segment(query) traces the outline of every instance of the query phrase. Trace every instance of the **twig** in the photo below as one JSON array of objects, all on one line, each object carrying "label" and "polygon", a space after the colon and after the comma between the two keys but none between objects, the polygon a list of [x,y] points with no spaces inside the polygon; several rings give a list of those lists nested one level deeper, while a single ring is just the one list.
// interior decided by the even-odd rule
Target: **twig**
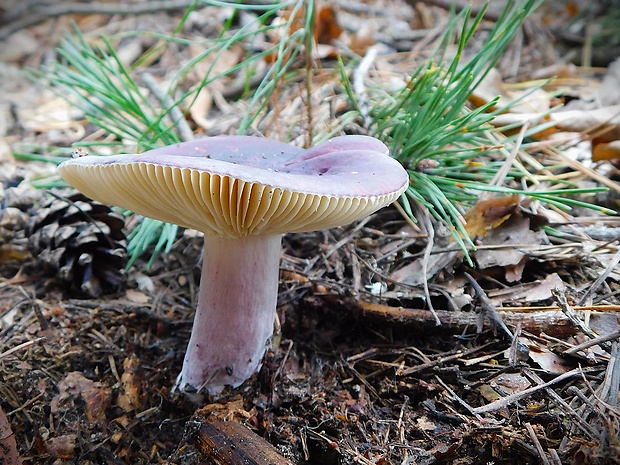
[{"label": "twig", "polygon": [[620,392],[620,343],[614,342],[612,345],[611,356],[607,368],[603,383],[600,387],[597,394],[608,408],[610,405],[614,410],[618,405],[618,396]]},{"label": "twig", "polygon": [[530,127],[530,123],[526,122],[521,128],[516,141],[515,140],[514,146],[509,155],[505,160],[500,168],[496,173],[493,178],[489,183],[490,185],[499,186],[504,185],[505,179],[509,172],[513,167],[517,156],[520,150],[525,134]]},{"label": "twig", "polygon": [[578,352],[600,344],[606,342],[616,339],[620,338],[620,330],[616,330],[615,332],[609,333],[584,342],[563,351],[562,354],[565,355],[572,355]]},{"label": "twig", "polygon": [[49,4],[38,5],[29,11],[27,15],[0,28],[0,40],[4,39],[15,32],[34,25],[50,17],[56,17],[73,14],[138,15],[181,9],[187,8],[196,3],[196,0],[152,0],[138,3],[114,3],[92,2],[87,3],[69,2],[56,2]]},{"label": "twig", "polygon": [[480,414],[495,411],[507,407],[513,403],[530,396],[532,394],[553,385],[576,376],[579,376],[583,371],[588,372],[593,370],[584,370],[579,367],[556,377],[549,382],[526,389],[507,396],[483,406],[479,407],[473,409],[474,413]]},{"label": "twig", "polygon": [[[550,387],[546,387],[545,391],[550,398],[562,409],[560,410],[570,416],[576,426],[580,428],[589,435],[590,439],[595,439],[599,436],[592,426],[586,422],[582,416],[578,413],[559,395]],[[544,381],[533,371],[527,368],[523,368],[523,375],[531,381],[539,385],[543,385]]]},{"label": "twig", "polygon": [[575,311],[568,303],[564,294],[558,289],[555,288],[551,290],[553,296],[562,310],[571,321],[586,335],[592,339],[598,338],[598,335],[580,319],[577,315]]},{"label": "twig", "polygon": [[428,284],[428,272],[429,262],[432,250],[433,250],[435,233],[433,225],[431,221],[429,211],[416,203],[417,206],[420,213],[419,217],[421,217],[427,237],[427,243],[425,247],[422,264],[423,283],[426,301],[429,309],[435,319],[436,325],[440,326],[441,322],[433,306]]},{"label": "twig", "polygon": [[480,304],[482,311],[488,315],[492,324],[499,326],[507,335],[511,340],[515,338],[511,330],[509,329],[484,291],[471,275],[468,273],[464,273],[466,277],[476,292],[480,300]]},{"label": "twig", "polygon": [[38,344],[40,342],[46,339],[45,337],[40,337],[33,340],[27,341],[3,352],[4,353],[0,353],[0,360],[5,357],[26,348],[32,345]]},{"label": "twig", "polygon": [[557,451],[554,449],[549,449],[550,454],[553,465],[562,465],[562,462]]},{"label": "twig", "polygon": [[543,465],[551,465],[544,450],[532,426],[529,422],[526,422],[525,425],[527,431],[530,438],[534,444],[534,445]]},{"label": "twig", "polygon": [[194,138],[193,132],[186,120],[184,115],[181,111],[178,106],[172,106],[169,95],[166,94],[159,88],[158,84],[150,73],[145,72],[141,74],[141,78],[144,84],[161,103],[164,108],[169,108],[169,117],[173,125],[174,125],[178,128],[182,141],[188,141]]},{"label": "twig", "polygon": [[459,352],[455,354],[449,355],[444,357],[440,357],[421,364],[410,367],[406,369],[400,369],[396,371],[396,376],[406,376],[435,367],[439,365],[458,360],[462,358],[473,354],[485,348],[488,344],[483,346],[479,346]]},{"label": "twig", "polygon": [[362,117],[364,127],[367,128],[371,125],[372,121],[369,114],[368,103],[364,81],[370,69],[380,50],[386,46],[382,44],[377,44],[368,48],[367,52],[353,73],[352,80],[353,89],[358,98],[359,110]]},{"label": "twig", "polygon": [[[504,322],[512,326],[520,322],[523,330],[532,333],[543,333],[553,336],[563,336],[574,335],[576,331],[573,323],[565,314],[555,307],[543,307],[541,311],[534,311],[530,309],[522,312],[520,308],[515,307],[511,308],[503,308],[497,311]],[[366,317],[380,319],[384,322],[397,324],[401,327],[405,325],[422,330],[436,327],[435,320],[428,310],[391,306],[383,304],[366,302],[362,300],[347,299],[347,308],[360,312]],[[479,316],[472,312],[441,310],[436,310],[437,315],[441,322],[441,330],[451,332],[463,332],[469,327],[475,327],[478,322]],[[578,309],[579,312],[592,310],[590,308]],[[613,311],[620,311],[619,309],[613,307]]]},{"label": "twig", "polygon": [[578,305],[584,304],[589,297],[594,293],[607,278],[616,267],[616,266],[620,260],[620,250],[618,250],[611,260],[604,272],[600,275],[596,281],[590,286],[586,292],[579,301]]},{"label": "twig", "polygon": [[476,410],[478,410],[473,408],[452,390],[439,376],[435,376],[435,378],[440,385],[448,392],[453,399],[466,409],[469,413],[475,417],[480,420],[480,416]]}]

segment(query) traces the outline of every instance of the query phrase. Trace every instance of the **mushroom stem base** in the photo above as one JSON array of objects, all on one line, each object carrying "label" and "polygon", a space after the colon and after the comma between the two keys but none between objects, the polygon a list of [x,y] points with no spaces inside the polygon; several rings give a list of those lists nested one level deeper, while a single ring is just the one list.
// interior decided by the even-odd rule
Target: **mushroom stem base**
[{"label": "mushroom stem base", "polygon": [[191,335],[181,372],[174,387],[187,393],[207,393],[211,395],[219,394],[226,386],[237,387],[258,371],[273,334],[278,291],[281,235],[251,236],[233,239],[205,236],[205,242],[199,299]]}]

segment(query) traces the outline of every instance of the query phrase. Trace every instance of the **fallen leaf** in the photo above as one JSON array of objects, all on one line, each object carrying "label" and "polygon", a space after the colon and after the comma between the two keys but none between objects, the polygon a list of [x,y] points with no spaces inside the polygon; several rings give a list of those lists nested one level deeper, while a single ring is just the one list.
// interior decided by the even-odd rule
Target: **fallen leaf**
[{"label": "fallen leaf", "polygon": [[554,112],[550,114],[551,121],[555,122],[555,127],[561,131],[574,132],[586,134],[596,138],[599,143],[615,141],[620,139],[620,104],[607,107],[589,110],[571,110]]},{"label": "fallen leaf", "polygon": [[[105,419],[105,410],[110,402],[110,396],[100,383],[88,379],[78,372],[70,372],[59,382],[58,387],[59,392],[51,401],[50,406],[52,413],[62,416],[64,411],[84,408],[87,420],[92,423],[98,423]],[[79,398],[83,402],[83,406],[78,407],[81,402],[76,402]]]},{"label": "fallen leaf", "polygon": [[472,93],[469,100],[476,106],[481,106],[487,104],[497,97],[499,97],[498,104],[493,109],[510,107],[506,109],[510,113],[543,113],[549,110],[551,106],[551,98],[549,94],[541,89],[537,88],[521,90],[512,88],[503,82],[501,75],[497,69],[493,67]]},{"label": "fallen leaf", "polygon": [[77,435],[74,433],[68,433],[60,436],[48,438],[46,445],[46,449],[52,458],[57,459],[68,460],[74,457]]},{"label": "fallen leaf", "polygon": [[[528,347],[529,351],[529,358],[540,366],[546,373],[553,374],[563,374],[575,368],[575,364],[566,358],[559,355],[553,352],[545,346],[525,337],[519,337],[519,341]],[[508,357],[508,351],[506,351],[505,356]]]},{"label": "fallen leaf", "polygon": [[552,273],[542,280],[529,283],[519,284],[511,287],[488,291],[488,296],[493,304],[498,306],[508,302],[512,303],[523,302],[540,302],[551,298],[553,289],[565,290],[566,285],[557,273]]},{"label": "fallen leaf", "polygon": [[597,99],[607,105],[611,105],[620,103],[620,58],[618,58],[608,65],[606,73],[602,80],[598,94],[600,99]]},{"label": "fallen leaf", "polygon": [[[546,236],[543,231],[532,231],[530,228],[530,219],[519,215],[515,215],[499,227],[491,231],[480,240],[480,246],[494,246],[487,249],[479,249],[473,254],[478,264],[479,268],[484,269],[497,266],[502,267],[518,265],[527,255],[527,247],[536,246],[544,243]],[[513,272],[510,276],[515,277]]]},{"label": "fallen leaf", "polygon": [[141,292],[137,291],[133,289],[127,289],[126,293],[125,295],[128,300],[134,303],[140,304],[144,304],[149,302],[150,298],[145,294]]},{"label": "fallen leaf", "polygon": [[[342,34],[342,29],[338,24],[336,11],[333,6],[325,2],[316,2],[315,6],[316,12],[314,22],[314,39],[317,46],[313,51],[318,58],[336,57],[338,54],[338,50],[330,44]],[[280,12],[278,17],[271,23],[274,28],[269,36],[273,44],[276,45],[295,32],[304,28],[307,14],[307,8],[298,8],[293,3],[289,8]],[[268,63],[274,62],[276,57],[275,52],[265,58]],[[292,13],[296,16],[291,17]]]},{"label": "fallen leaf", "polygon": [[6,415],[0,406],[0,462],[4,465],[20,465],[22,462],[17,449],[16,440],[10,424]]},{"label": "fallen leaf", "polygon": [[[216,95],[221,93],[228,87],[235,77],[235,74],[227,74],[230,69],[232,69],[243,60],[246,52],[240,45],[233,45],[215,54],[210,54],[200,60],[193,69],[190,77],[199,83],[205,80],[213,80],[207,85],[202,87],[194,99],[190,99],[191,105],[189,108],[189,113],[193,121],[204,130],[208,130],[212,128],[216,121],[215,117],[209,115],[211,109]],[[204,49],[200,46],[196,45],[192,45],[189,49],[192,58],[196,59],[204,53]]]},{"label": "fallen leaf", "polygon": [[512,394],[517,392],[521,392],[530,387],[531,387],[531,382],[524,376],[518,373],[503,373],[491,379],[490,383],[496,385],[506,394]]},{"label": "fallen leaf", "polygon": [[620,160],[620,140],[616,140],[606,143],[601,143],[595,144],[593,141],[592,160],[595,161],[601,161]]},{"label": "fallen leaf", "polygon": [[465,213],[464,218],[466,222],[465,227],[469,237],[483,236],[506,221],[517,209],[519,202],[519,195],[509,195],[511,196],[496,197],[481,199]]},{"label": "fallen leaf", "polygon": [[432,254],[429,259],[426,269],[426,274],[422,273],[424,262],[423,258],[417,259],[392,273],[389,278],[395,281],[413,286],[422,284],[425,278],[429,280],[435,276],[440,272],[451,268],[454,263],[459,259],[460,251],[451,251],[446,253]]},{"label": "fallen leaf", "polygon": [[337,19],[336,11],[333,5],[325,4],[319,7],[318,13],[315,22],[316,22],[315,29],[315,39],[320,44],[329,44],[340,36],[343,31],[339,25]]}]

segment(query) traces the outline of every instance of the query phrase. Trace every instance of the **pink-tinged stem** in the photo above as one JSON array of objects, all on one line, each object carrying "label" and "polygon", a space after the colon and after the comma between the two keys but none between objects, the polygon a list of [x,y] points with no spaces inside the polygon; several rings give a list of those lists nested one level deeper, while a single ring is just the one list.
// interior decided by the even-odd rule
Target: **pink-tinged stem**
[{"label": "pink-tinged stem", "polygon": [[181,372],[175,387],[188,393],[194,392],[218,394],[227,386],[237,387],[259,370],[264,355],[273,334],[278,288],[281,235],[258,236],[230,239],[209,236],[205,235],[203,263],[199,299],[190,340]]}]

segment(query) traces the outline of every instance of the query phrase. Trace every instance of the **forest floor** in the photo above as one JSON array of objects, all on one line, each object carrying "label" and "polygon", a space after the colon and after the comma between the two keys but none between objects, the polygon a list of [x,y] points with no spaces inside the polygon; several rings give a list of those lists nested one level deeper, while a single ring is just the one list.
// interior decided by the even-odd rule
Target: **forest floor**
[{"label": "forest floor", "polygon": [[[284,236],[278,313],[280,330],[260,372],[243,386],[197,405],[171,389],[180,369],[191,328],[200,269],[201,237],[193,231],[180,231],[171,251],[159,255],[147,271],[148,254],[128,269],[120,292],[86,297],[43,267],[38,251],[54,246],[31,226],[39,221],[61,221],[54,203],[68,191],[33,190],[29,182],[54,173],[55,164],[13,158],[28,147],[70,147],[95,132],[83,116],[40,82],[26,80],[21,73],[53,60],[58,42],[73,20],[88,41],[129,31],[171,32],[182,18],[183,8],[137,14],[103,14],[97,6],[123,7],[106,1],[85,3],[82,13],[60,11],[65,2],[58,2],[53,14],[24,10],[19,2],[7,2],[0,18],[0,177],[4,190],[0,214],[0,424],[0,463],[55,464],[217,463],[400,464],[599,464],[620,463],[620,323],[620,218],[581,208],[564,213],[542,208],[534,212],[520,198],[484,207],[509,212],[478,240],[472,267],[437,229],[432,255],[425,255],[428,233],[391,206],[350,227]],[[618,207],[617,141],[620,137],[620,76],[615,45],[594,47],[586,32],[603,19],[594,2],[587,13],[565,2],[550,2],[527,21],[497,66],[500,82],[513,85],[558,75],[565,103],[576,102],[584,120],[600,109],[612,136],[601,143],[584,128],[557,130],[565,139],[554,156],[577,185],[606,186],[609,192],[585,200],[612,208]],[[449,16],[442,2],[361,1],[337,2],[330,12],[361,50],[380,41],[390,47],[393,61],[377,59],[375,71],[397,76],[406,60],[393,60],[432,47]],[[201,107],[203,119],[193,113],[192,129],[199,135],[232,134],[245,106],[242,99],[215,88],[213,101]],[[192,14],[183,32],[189,38],[215,36],[232,9],[203,5]],[[127,35],[114,43],[128,64],[157,41],[156,35]],[[148,68],[156,78],[197,52],[194,48],[166,49]],[[423,266],[428,267],[429,291],[438,321],[428,307],[419,276]],[[335,39],[322,59],[325,70],[342,44]],[[562,233],[553,236],[536,225],[542,219]],[[298,105],[291,95],[282,94],[280,104]],[[592,160],[597,145],[609,155]],[[480,25],[483,33],[494,21],[492,15]],[[220,421],[245,425],[240,430]]]}]

